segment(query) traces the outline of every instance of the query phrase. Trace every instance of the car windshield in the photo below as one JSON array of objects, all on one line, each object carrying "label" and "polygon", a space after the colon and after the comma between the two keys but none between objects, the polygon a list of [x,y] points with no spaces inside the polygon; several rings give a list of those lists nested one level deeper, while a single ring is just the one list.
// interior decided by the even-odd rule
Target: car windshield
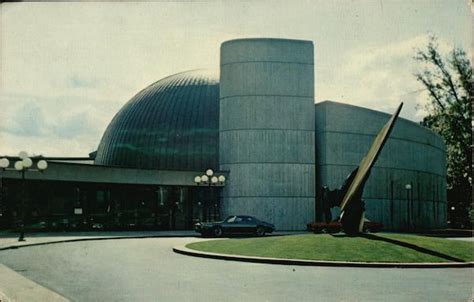
[{"label": "car windshield", "polygon": [[227,217],[224,221],[228,223],[230,223],[234,222],[237,217],[238,216],[231,216]]}]

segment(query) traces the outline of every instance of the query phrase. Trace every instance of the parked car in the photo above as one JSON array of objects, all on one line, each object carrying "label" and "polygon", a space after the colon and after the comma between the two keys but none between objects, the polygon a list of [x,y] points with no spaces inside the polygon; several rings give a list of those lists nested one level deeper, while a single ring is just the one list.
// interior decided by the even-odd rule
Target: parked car
[{"label": "parked car", "polygon": [[[342,226],[341,222],[337,221],[332,221],[328,223],[324,222],[315,222],[307,224],[307,230],[316,233],[337,233],[342,231]],[[365,218],[363,228],[363,232],[368,233],[375,233],[381,231],[384,227],[383,223],[375,222],[371,221]]]},{"label": "parked car", "polygon": [[267,233],[271,233],[275,230],[275,226],[270,223],[262,221],[256,218],[251,216],[241,215],[232,215],[219,222],[199,222],[195,224],[195,231],[199,233],[204,236],[211,236],[220,237],[224,235],[235,234],[245,234],[252,235],[263,236]]}]

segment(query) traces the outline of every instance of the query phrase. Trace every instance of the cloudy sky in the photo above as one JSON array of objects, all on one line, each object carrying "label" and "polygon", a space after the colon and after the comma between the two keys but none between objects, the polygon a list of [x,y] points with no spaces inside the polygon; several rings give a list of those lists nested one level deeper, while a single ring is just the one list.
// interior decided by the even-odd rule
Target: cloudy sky
[{"label": "cloudy sky", "polygon": [[423,105],[426,95],[412,75],[419,67],[412,59],[416,48],[424,48],[429,33],[438,36],[442,50],[447,51],[455,46],[469,49],[471,45],[471,12],[469,0],[424,0],[322,1],[240,1],[113,3],[109,2],[43,3],[1,3],[0,9],[0,154],[16,155],[20,150],[48,156],[85,156],[96,148],[107,125],[118,110],[142,88],[168,75],[186,70],[200,68],[217,68],[219,64],[219,46],[224,40],[246,37],[274,37],[312,40],[315,44],[316,101],[333,100],[391,112],[402,99],[406,104],[401,116],[418,122],[424,116]]}]

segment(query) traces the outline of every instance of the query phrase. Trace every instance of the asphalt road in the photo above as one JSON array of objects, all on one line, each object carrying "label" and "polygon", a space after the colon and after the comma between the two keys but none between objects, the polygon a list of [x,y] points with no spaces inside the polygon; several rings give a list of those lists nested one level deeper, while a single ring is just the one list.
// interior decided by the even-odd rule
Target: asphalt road
[{"label": "asphalt road", "polygon": [[0,251],[0,262],[30,279],[56,292],[73,301],[237,301],[415,301],[471,301],[474,276],[473,268],[439,269],[401,269],[304,267],[247,263],[197,258],[177,254],[172,251],[172,247],[201,239],[191,238],[157,238],[155,239],[135,239],[77,242],[23,248],[15,250]]}]

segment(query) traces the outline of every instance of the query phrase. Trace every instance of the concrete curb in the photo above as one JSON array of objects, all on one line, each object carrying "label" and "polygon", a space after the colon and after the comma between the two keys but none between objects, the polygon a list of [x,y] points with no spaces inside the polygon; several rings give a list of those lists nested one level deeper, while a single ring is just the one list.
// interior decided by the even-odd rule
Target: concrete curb
[{"label": "concrete curb", "polygon": [[309,266],[340,267],[354,267],[377,268],[459,268],[474,267],[474,262],[454,262],[432,263],[400,263],[378,262],[353,262],[331,261],[306,260],[300,259],[283,259],[277,258],[257,257],[234,255],[203,252],[187,248],[184,246],[178,246],[173,248],[174,252],[185,255],[190,256],[223,260],[270,264],[286,265]]}]

